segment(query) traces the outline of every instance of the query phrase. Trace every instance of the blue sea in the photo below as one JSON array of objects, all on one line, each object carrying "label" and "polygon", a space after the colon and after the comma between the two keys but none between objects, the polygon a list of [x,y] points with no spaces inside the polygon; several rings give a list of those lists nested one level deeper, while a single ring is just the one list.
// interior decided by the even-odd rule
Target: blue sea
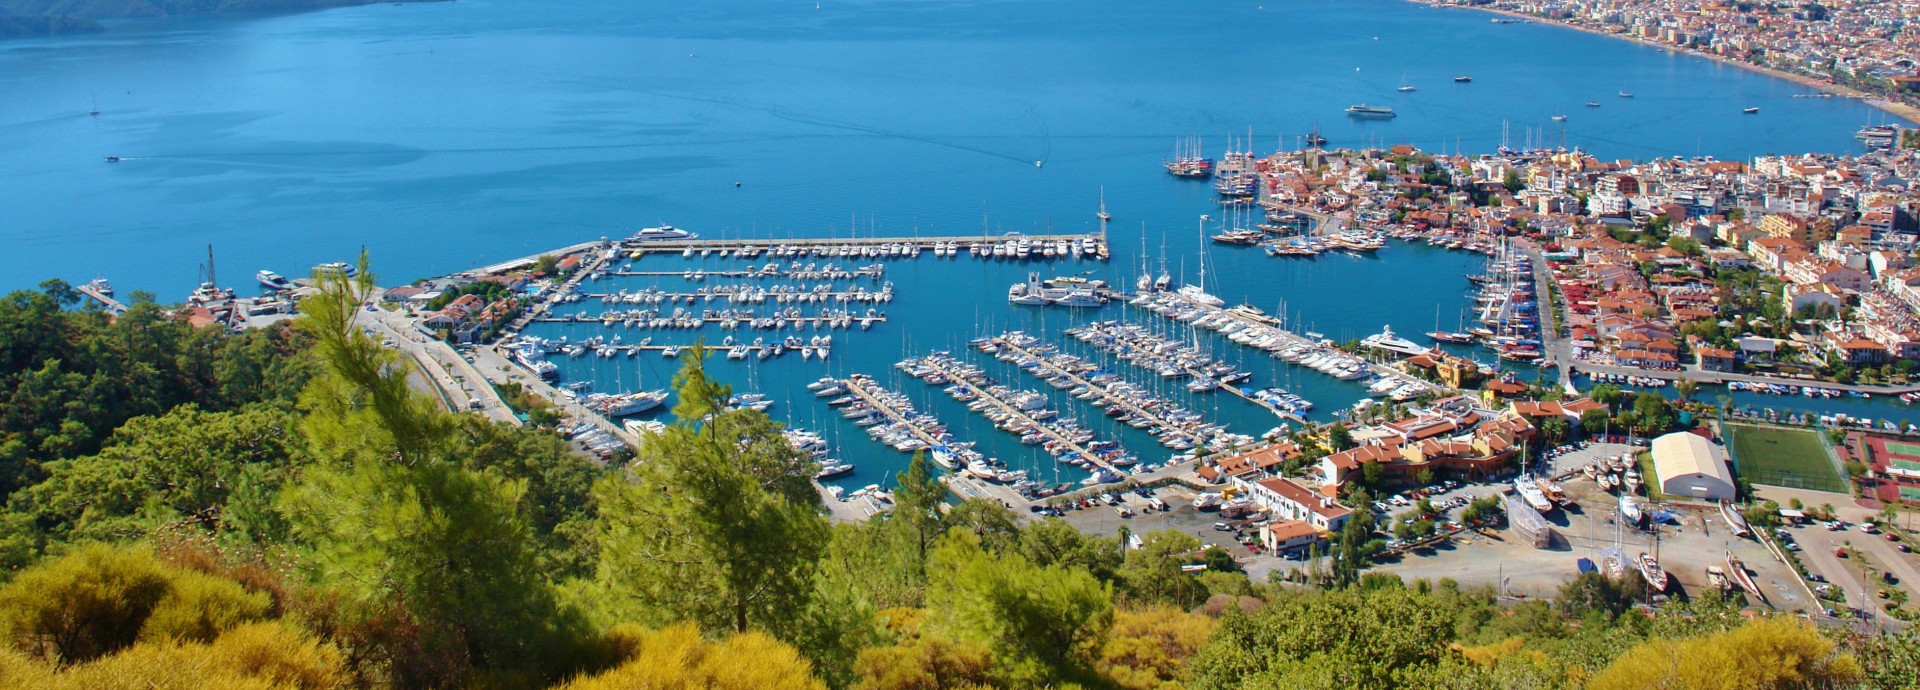
[{"label": "blue sea", "polygon": [[[0,42],[0,239],[9,249],[0,289],[26,288],[46,278],[94,279],[179,300],[196,282],[212,244],[222,283],[243,287],[263,267],[290,275],[367,250],[386,285],[465,269],[664,222],[716,237],[1092,232],[1103,191],[1112,222],[1113,261],[1034,266],[923,258],[889,266],[898,294],[885,325],[841,335],[827,365],[789,359],[717,367],[737,383],[777,394],[776,415],[828,429],[861,469],[847,484],[875,483],[904,457],[865,440],[823,405],[790,391],[827,372],[890,375],[894,360],[1006,328],[1024,328],[1055,340],[1072,318],[1156,318],[1118,308],[1074,315],[1010,310],[1003,291],[1030,269],[1130,282],[1144,261],[1195,282],[1201,261],[1200,214],[1221,215],[1209,186],[1169,178],[1159,166],[1181,138],[1202,138],[1208,151],[1294,149],[1315,129],[1337,146],[1403,144],[1472,154],[1505,144],[1579,146],[1604,158],[1707,154],[1730,160],[1772,152],[1859,150],[1852,131],[1889,117],[1852,100],[1792,98],[1805,88],[1726,65],[1545,25],[1494,25],[1487,14],[1392,1],[1180,3],[1111,0],[671,2],[653,0],[456,1],[287,14],[118,21],[104,34]],[[1408,334],[1456,324],[1478,257],[1397,243],[1373,257],[1278,260],[1226,247],[1210,251],[1209,290],[1290,316],[1332,337],[1360,337],[1388,325]],[[1009,436],[914,380],[894,383],[992,453],[1051,472]],[[1316,417],[1355,401],[1361,389],[1245,354],[1259,385],[1284,385],[1320,403]],[[1239,401],[1209,396],[1195,403],[1248,434],[1274,425],[1271,416]],[[663,386],[668,363],[640,357],[625,371],[570,370],[614,390],[636,375]],[[1150,456],[1151,443],[1058,395],[1069,411]],[[1396,108],[1394,120],[1351,121],[1341,111],[1359,101]],[[686,262],[651,257],[635,268],[678,271]],[[1038,388],[1038,382],[1005,370],[1002,380]],[[681,332],[656,334],[656,341],[692,341]]]}]

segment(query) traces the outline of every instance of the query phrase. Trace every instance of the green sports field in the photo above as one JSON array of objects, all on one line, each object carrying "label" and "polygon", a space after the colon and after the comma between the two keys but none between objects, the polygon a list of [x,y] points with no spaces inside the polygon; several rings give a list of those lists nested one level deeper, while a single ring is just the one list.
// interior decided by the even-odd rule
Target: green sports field
[{"label": "green sports field", "polygon": [[1849,490],[1826,450],[1813,431],[1738,425],[1730,425],[1731,443],[1738,462],[1738,471],[1749,483],[1843,493]]}]

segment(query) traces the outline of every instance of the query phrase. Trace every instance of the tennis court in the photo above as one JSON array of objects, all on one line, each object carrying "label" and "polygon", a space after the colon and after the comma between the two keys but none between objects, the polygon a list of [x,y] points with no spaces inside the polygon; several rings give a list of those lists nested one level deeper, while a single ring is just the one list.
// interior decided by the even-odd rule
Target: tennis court
[{"label": "tennis court", "polygon": [[1884,444],[1887,450],[1894,454],[1902,455],[1912,457],[1920,457],[1920,444],[1895,441],[1886,441]]},{"label": "tennis court", "polygon": [[1750,483],[1844,493],[1849,489],[1830,456],[1813,431],[1799,429],[1730,425],[1732,446],[1736,455],[1739,473]]}]

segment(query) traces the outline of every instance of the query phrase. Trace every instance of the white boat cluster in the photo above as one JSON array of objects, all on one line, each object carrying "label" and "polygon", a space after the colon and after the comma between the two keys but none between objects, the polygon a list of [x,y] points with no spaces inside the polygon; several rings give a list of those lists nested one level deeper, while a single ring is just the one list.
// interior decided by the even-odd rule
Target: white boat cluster
[{"label": "white boat cluster", "polygon": [[736,342],[731,335],[722,340],[720,347],[725,352],[728,359],[737,360],[744,359],[750,354],[761,360],[781,356],[789,352],[799,352],[804,360],[818,359],[825,360],[831,354],[832,335],[820,335],[803,340],[797,336],[790,336],[782,341],[769,343],[763,338],[756,338],[750,343]]},{"label": "white boat cluster", "polygon": [[936,245],[936,255],[951,257],[957,257],[963,250],[975,258],[1015,260],[1040,259],[1095,258],[1100,255],[1100,242],[1089,238],[1057,239],[1053,240],[1035,239],[1022,236],[1011,236],[1004,239],[962,242],[946,242],[944,250]]},{"label": "white boat cluster", "polygon": [[1230,385],[1246,381],[1251,375],[1228,363],[1217,361],[1193,344],[1176,341],[1153,332],[1144,326],[1117,321],[1101,321],[1067,329],[1065,334],[1126,362],[1153,372],[1164,379],[1191,379],[1187,385],[1189,391],[1197,393],[1215,391],[1222,385]]},{"label": "white boat cluster", "polygon": [[584,294],[588,298],[595,299],[608,304],[663,304],[679,302],[690,304],[720,300],[734,304],[842,303],[885,303],[893,300],[894,288],[890,281],[877,288],[851,286],[841,289],[830,283],[760,286],[748,284],[732,284],[702,287],[690,292],[669,292],[653,287],[632,291],[624,289],[612,293]]},{"label": "white boat cluster", "polygon": [[[699,281],[711,278],[738,278],[757,279],[774,278],[804,280],[849,280],[865,278],[880,279],[885,275],[885,265],[877,263],[851,267],[843,267],[837,263],[802,263],[795,261],[783,266],[776,262],[769,262],[760,266],[737,270],[721,270],[689,269],[682,272],[681,277],[690,280]],[[629,262],[621,266],[613,275],[672,275],[659,273],[642,273],[634,271],[633,264]],[[599,280],[608,274],[603,270],[588,276],[588,280]]]},{"label": "white boat cluster", "polygon": [[596,455],[606,457],[622,451],[628,447],[626,443],[612,433],[589,421],[584,420],[571,424],[563,425],[556,430],[560,435],[580,443]]},{"label": "white boat cluster", "polygon": [[853,473],[856,466],[832,457],[827,441],[816,433],[796,428],[782,430],[782,435],[795,450],[820,467],[815,474],[815,479],[822,480],[834,478]]},{"label": "white boat cluster", "polygon": [[1138,296],[1129,303],[1172,319],[1219,332],[1235,343],[1269,352],[1273,357],[1319,371],[1344,381],[1369,377],[1372,372],[1366,361],[1338,350],[1323,342],[1317,343],[1295,336],[1279,328],[1254,321],[1251,307],[1242,306],[1226,309],[1194,303],[1189,296],[1178,293],[1151,293]]},{"label": "white boat cluster", "polygon": [[1056,279],[1049,281],[1041,281],[1038,272],[1030,273],[1026,282],[1013,284],[1008,290],[1008,300],[1011,304],[1030,306],[1099,307],[1105,305],[1108,300],[1101,290],[1105,285],[1103,281]]},{"label": "white boat cluster", "polygon": [[1394,376],[1383,376],[1368,386],[1368,394],[1377,397],[1384,397],[1396,402],[1404,402],[1412,399],[1420,394],[1435,389],[1431,384],[1408,377]]},{"label": "white boat cluster", "polygon": [[597,314],[579,314],[572,317],[553,317],[546,319],[581,322],[599,322],[606,327],[622,326],[626,328],[659,329],[696,329],[712,324],[727,330],[745,328],[773,330],[811,328],[846,329],[857,325],[863,329],[870,329],[874,323],[887,319],[884,313],[872,308],[860,313],[844,309],[822,309],[810,313],[794,307],[763,314],[747,309],[702,310],[697,313],[686,307],[676,307],[670,312],[663,309],[611,310]]},{"label": "white boat cluster", "polygon": [[1116,442],[1096,440],[1095,434],[1075,420],[1061,418],[1058,412],[1048,408],[1046,395],[1030,390],[1017,390],[994,381],[978,367],[966,363],[945,352],[935,352],[923,358],[910,358],[897,363],[897,368],[932,385],[946,385],[945,392],[994,423],[997,428],[1018,435],[1022,443],[1040,446],[1057,460],[1094,472],[1087,485],[1120,481],[1121,475],[1110,468],[1136,467],[1135,473],[1146,471],[1146,466],[1138,466],[1138,460]]},{"label": "white boat cluster", "polygon": [[873,439],[902,452],[914,452],[940,446],[948,449],[947,463],[954,457],[978,460],[979,454],[971,450],[970,444],[957,443],[944,424],[932,415],[917,411],[905,395],[879,386],[871,377],[855,374],[845,379],[823,378],[807,386],[817,397],[828,399],[829,406],[842,408],[841,415],[865,430]]},{"label": "white boat cluster", "polygon": [[1126,380],[1117,374],[1046,344],[1031,335],[1016,331],[994,338],[982,338],[971,341],[975,347],[1038,377],[1054,388],[1065,390],[1074,398],[1092,402],[1117,422],[1145,431],[1165,447],[1175,450],[1189,450],[1200,444],[1223,448],[1251,442],[1252,438],[1228,434],[1224,426],[1208,423],[1198,414],[1157,396],[1144,386]]}]

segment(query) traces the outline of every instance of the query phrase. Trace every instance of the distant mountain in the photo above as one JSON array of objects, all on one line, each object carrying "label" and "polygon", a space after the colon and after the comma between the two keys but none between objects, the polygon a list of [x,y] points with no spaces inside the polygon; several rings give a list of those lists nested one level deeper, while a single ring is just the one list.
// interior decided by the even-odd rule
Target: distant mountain
[{"label": "distant mountain", "polygon": [[94,20],[82,17],[66,16],[12,16],[0,10],[0,38],[36,36],[100,31],[105,28]]},{"label": "distant mountain", "polygon": [[291,11],[371,4],[380,0],[0,0],[0,38],[97,31],[105,29],[96,20],[244,11]]}]

